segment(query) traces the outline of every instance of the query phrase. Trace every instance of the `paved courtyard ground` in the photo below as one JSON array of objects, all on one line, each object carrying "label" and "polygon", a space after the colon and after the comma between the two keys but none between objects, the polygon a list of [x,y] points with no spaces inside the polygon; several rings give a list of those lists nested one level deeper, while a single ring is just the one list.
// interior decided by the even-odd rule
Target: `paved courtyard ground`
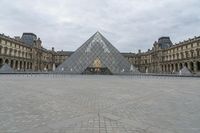
[{"label": "paved courtyard ground", "polygon": [[0,133],[200,133],[200,78],[194,78],[166,77],[124,76],[81,76],[59,75],[55,76],[51,75],[0,75]]}]

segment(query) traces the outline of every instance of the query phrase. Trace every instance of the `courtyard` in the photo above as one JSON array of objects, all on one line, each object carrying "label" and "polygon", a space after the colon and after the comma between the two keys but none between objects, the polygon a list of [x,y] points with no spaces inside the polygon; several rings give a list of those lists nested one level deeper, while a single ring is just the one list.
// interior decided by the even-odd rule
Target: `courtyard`
[{"label": "courtyard", "polygon": [[200,78],[182,77],[146,76],[115,76],[81,75],[0,75],[0,133],[200,133]]}]

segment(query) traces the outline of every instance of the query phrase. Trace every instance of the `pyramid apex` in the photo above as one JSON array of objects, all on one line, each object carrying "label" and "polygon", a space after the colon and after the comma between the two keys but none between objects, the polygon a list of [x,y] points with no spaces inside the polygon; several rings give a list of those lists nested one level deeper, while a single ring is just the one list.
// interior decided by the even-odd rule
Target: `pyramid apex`
[{"label": "pyramid apex", "polygon": [[98,30],[95,34],[101,34]]},{"label": "pyramid apex", "polygon": [[98,35],[102,36],[102,34],[98,31],[93,35],[96,36],[100,36]]}]

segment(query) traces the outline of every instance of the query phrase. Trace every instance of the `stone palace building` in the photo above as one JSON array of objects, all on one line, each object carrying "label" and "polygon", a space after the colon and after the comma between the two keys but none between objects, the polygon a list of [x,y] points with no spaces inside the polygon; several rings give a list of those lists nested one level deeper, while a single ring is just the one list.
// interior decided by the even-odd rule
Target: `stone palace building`
[{"label": "stone palace building", "polygon": [[[176,73],[185,66],[193,73],[197,73],[200,72],[200,37],[195,37],[179,43],[175,44],[172,43],[169,37],[162,37],[153,43],[153,47],[146,52],[141,52],[141,50],[138,50],[138,53],[121,53],[129,62],[131,64],[137,68],[140,72],[147,73]],[[53,71],[62,63],[74,53],[73,51],[55,51],[53,47],[50,51],[46,49],[42,46],[42,41],[35,34],[31,33],[24,33],[20,38],[19,36],[12,38],[3,34],[0,34],[0,67],[4,65],[5,63],[10,65],[10,67],[17,71]]]}]

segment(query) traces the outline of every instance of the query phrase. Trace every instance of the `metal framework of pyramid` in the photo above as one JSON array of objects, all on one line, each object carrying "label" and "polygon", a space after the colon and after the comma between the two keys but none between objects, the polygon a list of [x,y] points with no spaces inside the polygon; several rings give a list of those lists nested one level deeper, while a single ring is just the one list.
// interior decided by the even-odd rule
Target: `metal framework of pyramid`
[{"label": "metal framework of pyramid", "polygon": [[100,67],[103,67],[108,69],[111,73],[112,74],[130,74],[139,73],[137,69],[126,60],[120,53],[101,33],[97,32],[90,38],[80,47],[67,59],[60,65],[59,65],[55,71],[55,72],[60,73],[79,74],[83,74],[86,70],[89,67],[96,63],[96,64],[101,63]]}]

